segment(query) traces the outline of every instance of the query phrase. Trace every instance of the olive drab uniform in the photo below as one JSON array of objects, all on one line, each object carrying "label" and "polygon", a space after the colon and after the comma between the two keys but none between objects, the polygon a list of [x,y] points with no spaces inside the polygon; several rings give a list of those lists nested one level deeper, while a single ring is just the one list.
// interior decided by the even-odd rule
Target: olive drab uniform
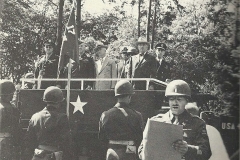
[{"label": "olive drab uniform", "polygon": [[64,160],[72,159],[71,144],[71,138],[70,129],[67,118],[66,114],[57,112],[57,109],[51,106],[47,106],[41,111],[33,115],[29,123],[29,124],[25,139],[25,143],[26,151],[25,156],[29,158],[33,156],[32,160],[45,160],[52,159],[61,160],[61,158],[57,158],[62,156]]},{"label": "olive drab uniform", "polygon": [[[46,59],[46,55],[44,55],[41,57],[40,57],[39,61],[38,61],[36,66],[37,66],[35,70],[35,77],[36,79],[47,78],[53,79],[54,77],[55,79],[57,78],[58,66],[59,56],[58,56],[53,53],[48,59]],[[45,89],[50,86],[54,86],[56,85],[56,81],[41,81],[41,86],[39,87],[38,85],[37,87],[41,89]],[[44,72],[44,73],[41,77],[41,73]],[[36,82],[36,85],[40,84],[37,82]]]},{"label": "olive drab uniform", "polygon": [[124,103],[117,103],[114,107],[107,111],[103,112],[101,118],[100,117],[99,130],[99,139],[103,142],[104,142],[107,147],[108,145],[107,156],[107,160],[114,159],[117,157],[121,160],[133,160],[137,157],[135,152],[142,140],[143,122],[141,113],[129,108],[128,104]]},{"label": "olive drab uniform", "polygon": [[3,160],[18,160],[20,156],[19,154],[20,148],[20,138],[22,135],[21,128],[19,124],[20,114],[18,110],[14,105],[9,102],[0,102],[0,159]]},{"label": "olive drab uniform", "polygon": [[[211,155],[211,151],[210,147],[209,140],[206,129],[206,125],[204,121],[197,116],[192,115],[185,110],[183,113],[178,116],[178,125],[182,125],[183,127],[183,140],[187,142],[188,144],[188,150],[182,159],[189,160],[208,160]],[[170,123],[174,123],[173,116],[170,111],[168,112],[162,116],[163,115],[158,115],[151,118],[153,119],[157,119],[161,122]],[[141,144],[139,148],[139,157],[141,157],[142,152],[143,148],[143,144]]]}]

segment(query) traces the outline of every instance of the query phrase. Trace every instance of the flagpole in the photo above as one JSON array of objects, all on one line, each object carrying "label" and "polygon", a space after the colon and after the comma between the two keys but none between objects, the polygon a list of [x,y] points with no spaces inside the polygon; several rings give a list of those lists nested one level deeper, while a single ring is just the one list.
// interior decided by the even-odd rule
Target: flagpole
[{"label": "flagpole", "polygon": [[[69,119],[70,114],[69,110],[70,102],[70,90],[71,86],[70,88],[71,73],[71,58],[69,58],[68,67],[68,74],[67,89],[67,107],[66,111],[68,119]],[[78,40],[78,33],[77,35],[78,31],[76,25],[76,16],[74,17],[75,19],[74,23],[75,35],[75,44],[76,42],[75,46],[76,47],[74,51],[74,48],[73,50],[74,53],[75,51],[76,49],[76,51],[77,52],[72,54],[75,55],[75,54],[79,55]],[[73,3],[73,4],[75,6],[73,6],[75,9],[76,4]],[[76,15],[75,13],[74,15]],[[79,60],[78,58],[77,60]]]},{"label": "flagpole", "polygon": [[71,58],[69,58],[68,67],[68,73],[67,88],[67,106],[66,111],[68,119],[69,119],[69,114],[70,116],[69,112],[70,98],[70,86],[71,72]]}]

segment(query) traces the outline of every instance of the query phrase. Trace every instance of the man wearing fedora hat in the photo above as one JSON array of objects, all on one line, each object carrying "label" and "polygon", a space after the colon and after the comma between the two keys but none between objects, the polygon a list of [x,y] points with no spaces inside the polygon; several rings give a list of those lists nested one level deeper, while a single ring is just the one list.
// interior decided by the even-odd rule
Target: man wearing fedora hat
[{"label": "man wearing fedora hat", "polygon": [[[157,60],[156,64],[157,68],[156,72],[156,76],[155,78],[159,80],[164,82],[168,80],[166,79],[170,79],[170,64],[164,60],[164,56],[166,52],[167,47],[165,43],[159,43],[155,46],[156,56],[156,60]],[[154,89],[158,89],[158,86],[155,86]]]},{"label": "man wearing fedora hat", "polygon": [[[102,44],[97,44],[97,45],[94,50],[96,55],[100,58],[95,62],[95,67],[96,79],[101,79],[105,78],[106,79],[117,78],[117,72],[116,65],[115,61],[107,57],[106,54],[107,46]],[[116,83],[116,81],[111,81],[113,80],[108,81],[104,81],[103,80],[99,81],[96,81],[95,85],[95,89],[98,90],[105,90],[114,89],[114,87]]]},{"label": "man wearing fedora hat", "polygon": [[[149,54],[148,51],[150,45],[145,38],[141,37],[140,37],[137,42],[138,50],[139,50],[139,54],[132,56],[130,60],[130,67],[129,76],[127,77],[134,78],[152,78],[156,76],[156,62],[155,57]],[[134,89],[141,90],[147,89],[146,88],[146,81],[133,81]],[[150,84],[149,88],[153,88],[153,84]]]}]

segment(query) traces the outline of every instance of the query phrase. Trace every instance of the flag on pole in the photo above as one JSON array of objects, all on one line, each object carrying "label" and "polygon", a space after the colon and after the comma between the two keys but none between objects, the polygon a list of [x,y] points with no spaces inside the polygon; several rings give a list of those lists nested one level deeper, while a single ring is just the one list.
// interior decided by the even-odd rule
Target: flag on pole
[{"label": "flag on pole", "polygon": [[65,32],[63,38],[62,46],[61,46],[59,62],[58,67],[58,79],[62,69],[69,63],[68,67],[67,94],[67,99],[66,97],[67,105],[66,112],[69,119],[69,112],[70,94],[70,88],[71,70],[71,65],[72,61],[75,61],[76,64],[79,64],[79,59],[78,44],[77,29],[76,25],[75,8],[75,4],[73,1],[73,6],[71,12],[67,25],[65,28]]},{"label": "flag on pole", "polygon": [[69,58],[73,61],[78,64],[79,62],[78,45],[77,30],[76,26],[75,13],[75,9],[74,4],[67,24],[63,38],[62,44],[60,52],[60,55],[58,67],[58,78],[60,72],[69,62]]}]

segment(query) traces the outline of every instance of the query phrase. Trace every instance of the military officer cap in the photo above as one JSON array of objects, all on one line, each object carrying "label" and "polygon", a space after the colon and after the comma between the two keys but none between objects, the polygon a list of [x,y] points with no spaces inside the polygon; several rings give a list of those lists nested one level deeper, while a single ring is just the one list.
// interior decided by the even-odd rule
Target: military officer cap
[{"label": "military officer cap", "polygon": [[128,54],[128,51],[127,53],[128,49],[125,45],[124,47],[121,48],[121,54]]},{"label": "military officer cap", "polygon": [[95,52],[99,51],[101,48],[106,48],[107,50],[108,46],[103,44],[104,43],[97,43],[96,47],[94,49]]},{"label": "military officer cap", "polygon": [[164,43],[158,43],[155,47],[155,49],[161,49],[166,50],[167,48],[166,44]]},{"label": "military officer cap", "polygon": [[133,47],[129,47],[127,52],[132,55],[136,55],[138,53],[137,49]]},{"label": "military officer cap", "polygon": [[45,46],[54,46],[55,44],[51,39],[47,39],[44,43]]}]

